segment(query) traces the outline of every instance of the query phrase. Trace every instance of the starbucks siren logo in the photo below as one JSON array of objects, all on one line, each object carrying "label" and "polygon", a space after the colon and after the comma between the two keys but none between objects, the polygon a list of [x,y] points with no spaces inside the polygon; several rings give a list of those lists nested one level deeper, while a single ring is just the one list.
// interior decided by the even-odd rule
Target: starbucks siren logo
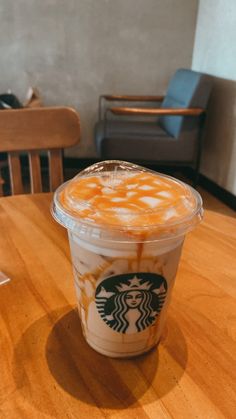
[{"label": "starbucks siren logo", "polygon": [[128,334],[140,332],[152,324],[160,313],[165,301],[167,290],[167,283],[164,277],[158,274],[146,273],[135,273],[131,274],[125,274],[114,276],[107,278],[100,283],[96,290],[96,306],[99,313],[104,322],[115,331]]}]

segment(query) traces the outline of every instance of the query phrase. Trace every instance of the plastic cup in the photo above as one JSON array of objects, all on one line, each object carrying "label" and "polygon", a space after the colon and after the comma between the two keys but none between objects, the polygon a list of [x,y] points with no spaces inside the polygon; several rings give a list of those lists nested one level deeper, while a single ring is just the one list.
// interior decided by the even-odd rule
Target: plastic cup
[{"label": "plastic cup", "polygon": [[55,219],[68,230],[78,307],[83,333],[88,344],[98,352],[111,357],[131,357],[148,351],[159,342],[165,321],[177,270],[182,247],[186,233],[192,230],[202,218],[202,200],[197,191],[177,179],[122,161],[104,161],[91,166],[78,174],[74,179],[61,185],[55,193],[52,212]]}]

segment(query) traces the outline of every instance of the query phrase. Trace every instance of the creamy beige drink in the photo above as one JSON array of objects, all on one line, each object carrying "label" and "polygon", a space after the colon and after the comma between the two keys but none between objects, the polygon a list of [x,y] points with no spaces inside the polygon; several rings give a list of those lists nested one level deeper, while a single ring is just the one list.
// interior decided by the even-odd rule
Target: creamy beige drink
[{"label": "creamy beige drink", "polygon": [[109,161],[96,164],[85,170],[57,190],[54,197],[53,216],[68,229],[71,251],[79,313],[85,338],[90,345],[99,352],[112,357],[121,357],[134,356],[147,351],[158,343],[163,327],[177,269],[184,237],[200,221],[202,214],[202,202],[198,193],[189,186],[173,178],[147,170],[141,167],[124,162]]}]

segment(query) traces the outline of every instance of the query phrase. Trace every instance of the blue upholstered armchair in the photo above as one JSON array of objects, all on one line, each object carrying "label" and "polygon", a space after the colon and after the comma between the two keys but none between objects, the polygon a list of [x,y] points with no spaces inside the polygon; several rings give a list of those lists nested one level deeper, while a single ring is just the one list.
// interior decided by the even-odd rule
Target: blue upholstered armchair
[{"label": "blue upholstered armchair", "polygon": [[[207,106],[212,86],[212,78],[205,74],[186,69],[178,69],[170,82],[165,96],[132,96],[104,95],[99,98],[99,120],[95,126],[95,139],[97,151],[101,158],[130,160],[144,162],[153,162],[161,164],[182,164],[186,166],[191,165],[196,171],[195,183],[197,182],[200,160],[203,130]],[[129,102],[129,107],[111,107],[112,101]],[[149,104],[149,107],[130,107],[131,102]],[[150,108],[150,102],[157,106]],[[141,116],[142,120],[136,119]]]}]

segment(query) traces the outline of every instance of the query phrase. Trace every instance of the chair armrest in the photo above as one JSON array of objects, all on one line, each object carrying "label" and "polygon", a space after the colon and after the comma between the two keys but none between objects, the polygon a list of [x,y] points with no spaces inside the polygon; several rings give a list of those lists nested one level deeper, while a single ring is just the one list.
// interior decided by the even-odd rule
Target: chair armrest
[{"label": "chair armrest", "polygon": [[206,112],[205,111],[205,110],[201,108],[139,108],[119,107],[113,107],[106,110],[116,115],[122,115],[139,116],[137,115],[144,116],[161,116],[165,115],[180,116],[198,116]]},{"label": "chair armrest", "polygon": [[154,96],[152,95],[120,95],[110,94],[107,94],[99,96],[99,120],[101,120],[104,113],[102,104],[103,100],[110,101],[120,101],[125,102],[123,101],[132,102],[161,102],[163,101],[165,96],[161,95]]},{"label": "chair armrest", "polygon": [[164,97],[165,96],[159,95],[156,96],[152,95],[103,95],[99,97],[106,99],[106,100],[110,101],[128,101],[133,102],[131,101],[138,102],[156,102],[163,101]]}]

